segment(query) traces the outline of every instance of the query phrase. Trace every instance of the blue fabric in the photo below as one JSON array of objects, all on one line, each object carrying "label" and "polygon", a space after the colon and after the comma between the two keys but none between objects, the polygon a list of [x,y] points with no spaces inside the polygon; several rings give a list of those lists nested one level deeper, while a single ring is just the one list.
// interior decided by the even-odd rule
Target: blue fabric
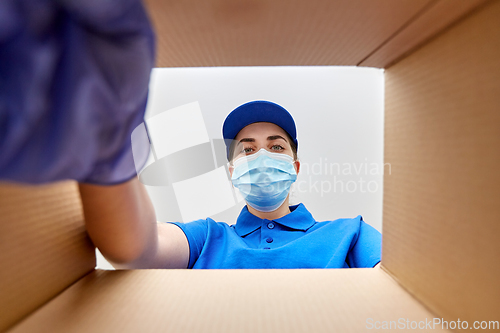
[{"label": "blue fabric", "polygon": [[[154,33],[140,0],[0,0],[0,179],[29,183],[42,183],[66,179],[73,179],[84,182],[108,185],[124,182],[135,176],[136,172],[131,146],[131,132],[143,121],[150,73],[154,63]],[[147,158],[147,153],[137,157],[139,167],[143,166]],[[148,152],[150,147],[143,143],[142,151]]]},{"label": "blue fabric", "polygon": [[270,152],[263,148],[256,153],[239,158],[234,164],[234,168],[231,179],[233,186],[238,189],[248,205],[262,212],[270,212],[275,210],[283,204],[287,197],[291,186],[297,180],[297,175],[293,163],[293,159],[290,155]]},{"label": "blue fabric", "polygon": [[273,221],[258,218],[249,212],[246,206],[242,209],[235,225],[230,226],[226,223],[216,222],[210,218],[186,223],[174,223],[184,231],[189,242],[190,256],[188,268],[201,269],[272,268],[368,268],[375,266],[381,259],[381,233],[363,221],[361,215],[355,218],[339,219],[332,221],[317,222],[303,204],[290,206],[291,213]]}]

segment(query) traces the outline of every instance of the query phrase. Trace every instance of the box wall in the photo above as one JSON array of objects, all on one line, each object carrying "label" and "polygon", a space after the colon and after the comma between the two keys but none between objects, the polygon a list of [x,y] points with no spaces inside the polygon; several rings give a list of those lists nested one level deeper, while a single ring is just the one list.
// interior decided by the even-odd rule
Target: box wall
[{"label": "box wall", "polygon": [[[43,332],[59,333],[76,332],[136,333],[179,332],[231,333],[238,332],[284,332],[288,333],[311,332],[329,333],[333,332],[350,333],[377,331],[386,322],[396,322],[402,318],[416,324],[432,320],[432,315],[384,272],[379,269],[310,269],[190,270],[160,270],[96,271],[83,278],[55,299],[15,327],[8,333],[40,332],[43,326]],[[440,325],[428,328],[421,324],[419,331],[441,332]]]},{"label": "box wall", "polygon": [[496,1],[484,6],[407,57],[386,70],[385,159],[392,167],[392,174],[386,174],[384,182],[383,255],[382,262],[386,270],[398,279],[402,285],[431,309],[444,318],[467,320],[499,320],[500,296],[500,225],[498,218],[500,211],[500,177],[498,170],[500,163],[500,2]]},{"label": "box wall", "polygon": [[413,0],[409,1],[391,0],[344,0],[340,1],[322,0],[302,1],[298,0],[249,1],[207,0],[203,1],[189,0],[180,2],[155,0],[145,0],[158,37],[158,47],[156,67],[248,66],[304,66],[317,65],[356,66],[435,0]]},{"label": "box wall", "polygon": [[8,183],[0,183],[0,262],[2,266],[0,270],[0,333],[34,311],[87,273],[94,270],[95,264],[94,248],[86,234],[80,198],[76,182],[68,181],[36,186],[31,186]]}]

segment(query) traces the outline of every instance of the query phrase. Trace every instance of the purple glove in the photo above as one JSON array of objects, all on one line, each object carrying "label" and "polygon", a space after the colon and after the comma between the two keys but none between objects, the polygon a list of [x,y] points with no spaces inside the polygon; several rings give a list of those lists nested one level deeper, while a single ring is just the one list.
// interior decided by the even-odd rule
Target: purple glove
[{"label": "purple glove", "polygon": [[[149,76],[154,63],[154,34],[144,8],[139,0],[0,0],[0,179],[28,183],[42,183],[67,179],[96,184],[109,185],[125,182],[136,175],[136,168],[132,154],[131,132],[143,121],[148,90]],[[142,147],[134,147],[134,152],[144,152],[135,156],[138,167],[144,166],[150,145],[142,141]]]}]

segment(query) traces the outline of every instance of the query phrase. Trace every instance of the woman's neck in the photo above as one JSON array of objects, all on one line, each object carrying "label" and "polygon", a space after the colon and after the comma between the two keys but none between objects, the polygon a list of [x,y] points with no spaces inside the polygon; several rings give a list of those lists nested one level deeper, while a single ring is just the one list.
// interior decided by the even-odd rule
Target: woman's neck
[{"label": "woman's neck", "polygon": [[262,212],[257,210],[253,208],[249,205],[247,203],[247,208],[250,213],[262,219],[273,220],[279,219],[280,218],[290,213],[291,212],[289,208],[289,200],[288,195],[285,201],[279,208],[274,211],[270,212]]}]

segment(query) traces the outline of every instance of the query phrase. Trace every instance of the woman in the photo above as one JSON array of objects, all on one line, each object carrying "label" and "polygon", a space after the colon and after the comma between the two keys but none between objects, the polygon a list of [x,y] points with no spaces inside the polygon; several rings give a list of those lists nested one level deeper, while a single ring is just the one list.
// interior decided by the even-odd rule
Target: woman
[{"label": "woman", "polygon": [[297,141],[295,124],[290,114],[279,105],[264,101],[254,101],[238,107],[229,114],[224,123],[223,134],[225,140],[233,185],[239,189],[248,204],[242,210],[235,224],[231,226],[223,222],[216,222],[209,218],[186,223],[174,223],[156,224],[154,211],[145,189],[136,178],[123,184],[110,187],[103,187],[80,183],[80,187],[88,231],[93,241],[103,254],[115,267],[124,268],[328,268],[373,267],[380,262],[381,234],[362,220],[361,216],[351,219],[317,222],[303,204],[289,206],[289,189],[300,170],[300,163],[297,159]]}]

